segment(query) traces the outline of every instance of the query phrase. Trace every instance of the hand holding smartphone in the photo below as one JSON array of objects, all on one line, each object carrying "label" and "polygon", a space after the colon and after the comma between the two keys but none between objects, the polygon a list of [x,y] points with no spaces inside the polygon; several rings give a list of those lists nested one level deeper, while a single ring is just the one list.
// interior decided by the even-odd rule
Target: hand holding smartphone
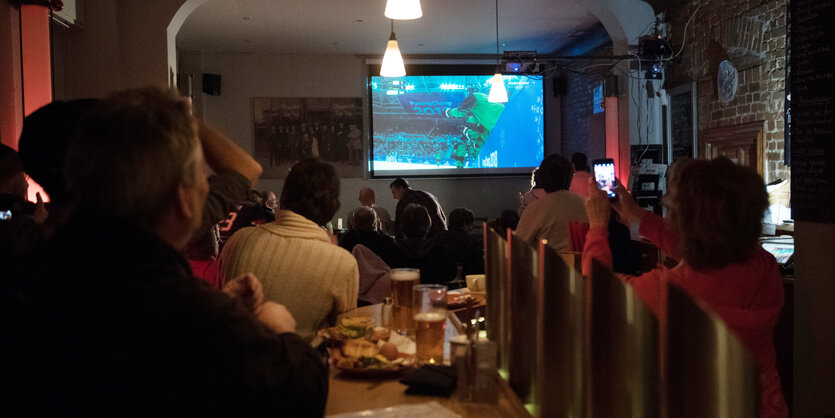
[{"label": "hand holding smartphone", "polygon": [[617,200],[617,196],[614,191],[617,187],[617,181],[616,183],[614,160],[612,159],[599,159],[593,161],[593,172],[595,180],[599,189],[606,191],[607,195],[611,201]]}]

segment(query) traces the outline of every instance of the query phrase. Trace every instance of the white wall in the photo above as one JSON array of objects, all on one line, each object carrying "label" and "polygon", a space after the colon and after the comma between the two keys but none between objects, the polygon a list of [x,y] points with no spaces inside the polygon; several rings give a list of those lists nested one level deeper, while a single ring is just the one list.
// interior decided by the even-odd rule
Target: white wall
[{"label": "white wall", "polygon": [[[363,59],[352,56],[271,55],[230,53],[202,53],[202,59],[197,59],[190,53],[180,53],[180,70],[194,73],[196,79],[203,72],[221,74],[221,96],[207,96],[195,87],[195,105],[202,103],[204,119],[222,130],[246,150],[253,152],[251,97],[362,97],[364,88]],[[467,207],[479,217],[495,218],[505,209],[516,209],[518,205],[518,193],[529,190],[529,177],[502,177],[498,178],[470,178],[418,179],[410,180],[413,188],[427,190],[436,195],[447,213],[457,207]],[[350,210],[359,205],[357,198],[360,188],[369,187],[376,191],[378,205],[386,208],[393,214],[396,203],[392,198],[388,186],[392,179],[371,179],[345,178],[341,185],[341,207],[336,216],[345,218]],[[283,181],[264,179],[255,187],[280,193]],[[202,69],[192,68],[202,62]]]}]

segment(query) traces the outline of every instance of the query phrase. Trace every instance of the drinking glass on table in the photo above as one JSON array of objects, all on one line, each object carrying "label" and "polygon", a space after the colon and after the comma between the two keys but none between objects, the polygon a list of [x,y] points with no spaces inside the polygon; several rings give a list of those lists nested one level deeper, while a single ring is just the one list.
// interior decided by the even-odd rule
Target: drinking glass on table
[{"label": "drinking glass on table", "polygon": [[419,269],[407,268],[396,268],[391,270],[391,290],[393,305],[392,313],[394,329],[401,333],[408,334],[414,331],[414,327],[412,311],[413,299],[413,288],[419,283],[420,273]]},{"label": "drinking glass on table", "polygon": [[425,363],[439,364],[443,362],[444,350],[444,331],[447,313],[447,289],[446,285],[428,284],[414,286],[413,305],[413,311],[416,330],[416,354],[418,362]]}]

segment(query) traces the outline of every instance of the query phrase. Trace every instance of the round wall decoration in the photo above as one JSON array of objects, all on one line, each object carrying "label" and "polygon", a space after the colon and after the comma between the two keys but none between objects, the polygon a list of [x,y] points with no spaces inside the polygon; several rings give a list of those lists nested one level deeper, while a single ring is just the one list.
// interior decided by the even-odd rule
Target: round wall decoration
[{"label": "round wall decoration", "polygon": [[726,105],[730,103],[735,97],[737,92],[739,81],[739,77],[738,72],[734,65],[729,60],[724,60],[719,65],[717,80],[718,97],[720,102]]}]

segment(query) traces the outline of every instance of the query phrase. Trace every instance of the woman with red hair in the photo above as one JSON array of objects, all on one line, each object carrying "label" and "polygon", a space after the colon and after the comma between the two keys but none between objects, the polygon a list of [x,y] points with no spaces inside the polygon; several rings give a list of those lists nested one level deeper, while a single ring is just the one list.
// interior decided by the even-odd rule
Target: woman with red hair
[{"label": "woman with red hair", "polygon": [[618,199],[611,204],[604,192],[592,186],[586,205],[590,228],[584,250],[583,271],[588,275],[593,259],[608,266],[613,264],[607,240],[607,228],[611,206],[626,221],[640,222],[640,232],[662,250],[680,262],[672,268],[660,266],[640,276],[625,276],[625,280],[659,317],[663,317],[661,295],[664,282],[674,283],[694,298],[703,302],[720,317],[750,351],[759,371],[760,417],[786,417],[788,413],[780,386],[773,336],[774,328],[784,302],[782,282],[775,258],[760,247],[758,242],[763,215],[769,203],[764,183],[757,173],[721,157],[714,160],[684,160],[674,164],[669,181],[669,192],[663,201],[668,210],[667,221],[639,207],[622,186],[618,188]]}]

